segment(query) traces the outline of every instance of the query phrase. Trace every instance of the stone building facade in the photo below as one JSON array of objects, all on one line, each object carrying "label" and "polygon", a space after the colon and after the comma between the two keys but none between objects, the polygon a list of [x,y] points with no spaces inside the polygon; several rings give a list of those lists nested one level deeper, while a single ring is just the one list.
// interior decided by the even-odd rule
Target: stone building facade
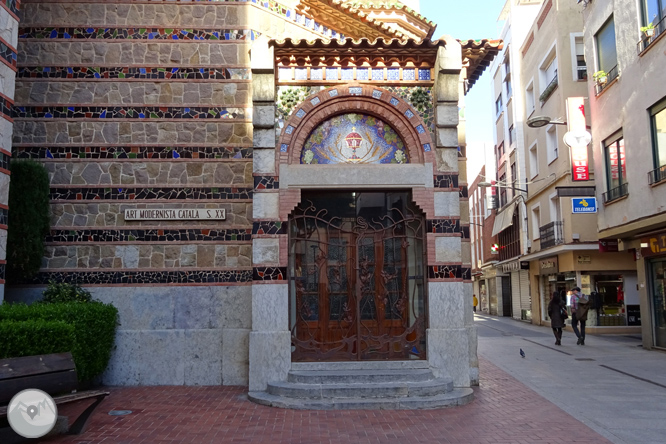
[{"label": "stone building facade", "polygon": [[[458,133],[459,100],[498,51],[499,41],[458,41],[450,37],[431,40],[435,25],[405,5],[354,7],[331,0],[168,2],[27,1],[20,12],[13,157],[38,159],[48,167],[51,180],[52,223],[41,272],[33,281],[7,291],[7,300],[36,300],[47,281],[58,280],[88,285],[96,298],[119,307],[120,317],[115,351],[103,381],[115,385],[187,384],[198,385],[248,385],[252,391],[263,391],[269,382],[285,380],[301,339],[295,327],[304,309],[298,282],[309,268],[298,265],[312,256],[296,254],[300,244],[298,214],[308,209],[304,197],[326,201],[329,191],[353,197],[351,209],[381,195],[414,213],[414,218],[395,224],[393,233],[414,222],[422,234],[399,246],[391,269],[386,255],[371,267],[375,282],[387,291],[382,303],[378,289],[371,290],[372,316],[381,317],[384,305],[387,318],[374,324],[373,341],[384,328],[401,330],[369,356],[356,349],[343,357],[331,355],[321,340],[314,341],[323,361],[354,359],[426,361],[436,377],[449,377],[456,387],[468,387],[478,380],[475,331],[472,322],[469,234],[464,135]],[[358,241],[369,236],[346,233],[357,245],[339,265],[348,274],[345,314],[361,290],[368,253]],[[335,154],[314,150],[320,128],[336,128],[341,118],[355,123]],[[391,282],[404,276],[401,286],[418,295],[408,317],[402,293]],[[333,300],[328,271],[317,276],[320,292]],[[175,220],[135,220],[131,214],[186,215]],[[396,217],[390,204],[376,220]],[[225,218],[187,217],[197,210]],[[324,322],[309,311],[307,325]],[[421,284],[412,283],[411,271],[419,269]],[[375,236],[375,248],[388,249],[380,236]],[[330,262],[333,241],[327,241]]]}]

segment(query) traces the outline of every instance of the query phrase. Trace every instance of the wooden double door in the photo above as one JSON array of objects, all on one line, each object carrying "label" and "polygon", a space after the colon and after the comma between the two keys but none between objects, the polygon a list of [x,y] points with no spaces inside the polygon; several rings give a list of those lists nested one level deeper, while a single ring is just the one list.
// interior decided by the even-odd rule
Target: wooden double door
[{"label": "wooden double door", "polygon": [[290,313],[293,361],[321,360],[384,360],[425,359],[424,219],[412,203],[408,192],[319,193],[302,193],[302,203],[295,211],[290,222]]}]

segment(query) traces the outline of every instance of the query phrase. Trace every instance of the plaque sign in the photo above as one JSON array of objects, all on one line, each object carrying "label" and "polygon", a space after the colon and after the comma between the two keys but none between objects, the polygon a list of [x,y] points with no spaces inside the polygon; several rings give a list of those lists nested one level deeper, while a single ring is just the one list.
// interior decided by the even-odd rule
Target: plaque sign
[{"label": "plaque sign", "polygon": [[127,221],[162,220],[226,220],[226,213],[225,209],[189,208],[182,208],[180,209],[125,209],[124,218]]}]

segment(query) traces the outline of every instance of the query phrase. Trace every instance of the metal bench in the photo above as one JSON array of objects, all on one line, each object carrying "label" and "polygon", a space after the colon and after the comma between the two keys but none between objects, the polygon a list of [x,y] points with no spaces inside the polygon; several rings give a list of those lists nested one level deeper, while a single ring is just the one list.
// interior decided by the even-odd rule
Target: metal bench
[{"label": "metal bench", "polygon": [[61,405],[95,398],[94,402],[83,411],[76,420],[68,429],[67,434],[79,434],[84,431],[93,412],[109,393],[105,391],[92,390],[77,392],[78,383],[75,365],[71,353],[53,354],[4,359],[0,359],[0,442],[6,442],[2,437],[16,436],[9,426],[7,419],[7,412],[8,404],[12,397],[24,389],[39,389],[51,395],[57,405]]}]

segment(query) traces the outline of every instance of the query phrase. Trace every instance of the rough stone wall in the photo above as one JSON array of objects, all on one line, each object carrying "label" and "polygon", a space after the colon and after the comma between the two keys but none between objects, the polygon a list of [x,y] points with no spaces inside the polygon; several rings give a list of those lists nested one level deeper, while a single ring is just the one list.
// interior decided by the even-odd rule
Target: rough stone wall
[{"label": "rough stone wall", "polygon": [[[42,270],[33,281],[8,293],[9,300],[36,301],[48,280],[75,282],[89,286],[95,297],[120,308],[117,347],[103,381],[113,385],[154,384],[248,384],[248,341],[251,324],[251,288],[254,278],[263,275],[261,268],[253,267],[252,234],[277,229],[252,220],[253,190],[272,186],[253,176],[251,58],[250,44],[257,37],[322,35],[291,11],[290,16],[273,0],[261,4],[227,1],[204,2],[88,1],[70,2],[31,1],[23,6],[21,29],[7,18],[8,8],[0,9],[4,40],[11,33],[18,66],[13,144],[16,157],[35,159],[46,164],[51,182],[51,231],[47,238]],[[128,221],[123,218],[125,209],[179,209],[183,208],[225,209],[227,219],[214,221]],[[14,85],[7,82],[9,66],[1,67],[2,93],[13,97]],[[11,126],[2,125],[2,149],[11,149]],[[6,191],[0,195],[0,211],[6,200]]]},{"label": "rough stone wall", "polygon": [[3,300],[5,288],[6,249],[8,214],[8,198],[10,177],[9,170],[9,162],[11,157],[13,122],[11,111],[15,101],[15,84],[19,15],[20,0],[10,0],[0,3],[0,304]]}]

